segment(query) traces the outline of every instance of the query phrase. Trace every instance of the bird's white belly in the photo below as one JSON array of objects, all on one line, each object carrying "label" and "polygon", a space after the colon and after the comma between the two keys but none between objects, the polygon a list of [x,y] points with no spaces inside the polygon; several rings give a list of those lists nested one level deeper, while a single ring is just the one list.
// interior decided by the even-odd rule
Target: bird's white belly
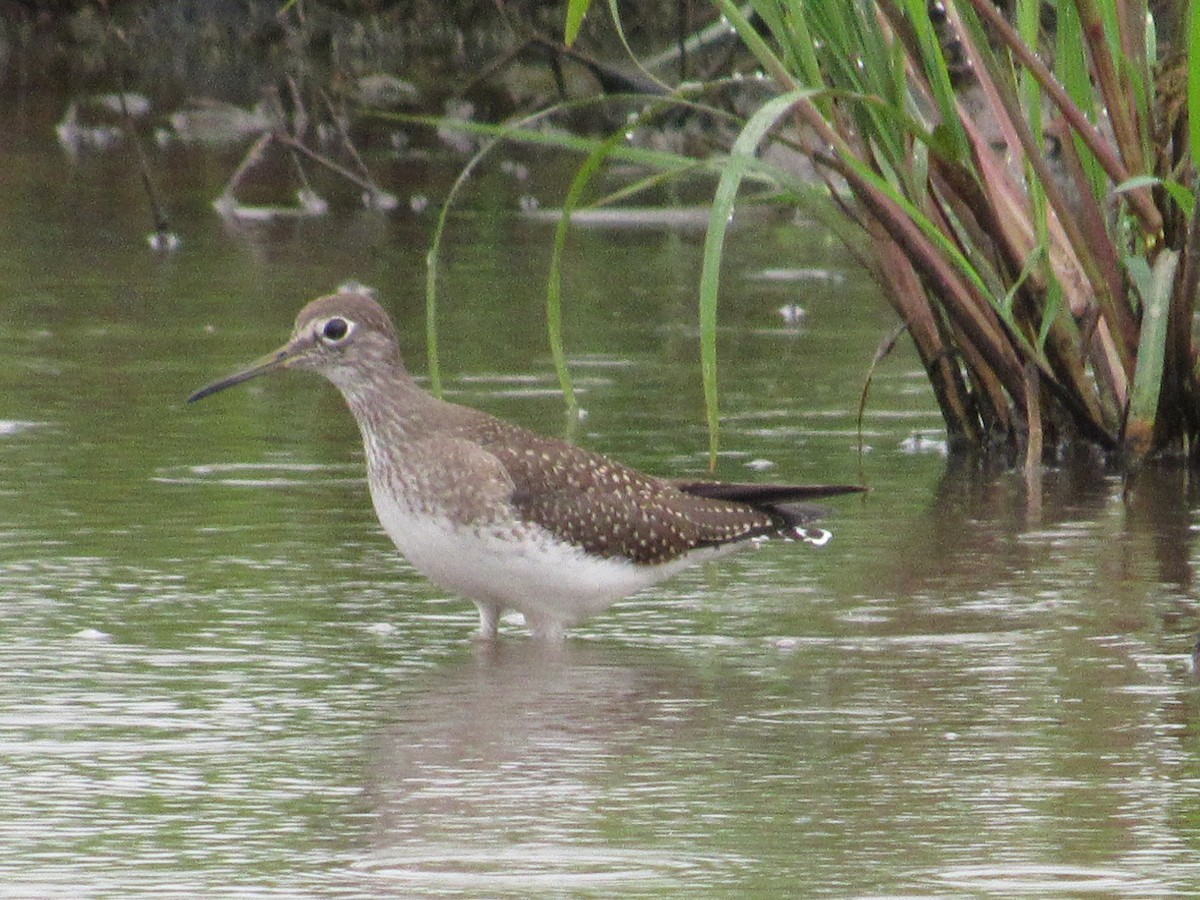
[{"label": "bird's white belly", "polygon": [[535,526],[505,524],[470,526],[456,524],[444,517],[417,516],[387,498],[375,497],[377,513],[387,535],[417,570],[439,586],[482,604],[517,610],[536,619],[569,625],[608,607],[612,603],[699,561],[693,557],[653,566],[638,565],[624,559],[593,557]]}]

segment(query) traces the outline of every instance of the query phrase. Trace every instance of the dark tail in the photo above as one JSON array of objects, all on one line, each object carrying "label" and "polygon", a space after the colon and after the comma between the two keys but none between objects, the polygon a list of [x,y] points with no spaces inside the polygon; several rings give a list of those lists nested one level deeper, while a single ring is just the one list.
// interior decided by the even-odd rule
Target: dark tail
[{"label": "dark tail", "polygon": [[769,483],[745,483],[710,481],[675,481],[674,486],[683,492],[702,497],[745,503],[752,506],[767,506],[775,504],[809,500],[854,493],[861,493],[867,490],[866,486],[844,484],[824,485],[793,485]]},{"label": "dark tail", "polygon": [[745,504],[766,513],[776,520],[779,533],[787,537],[797,538],[821,546],[829,540],[831,532],[808,526],[828,512],[826,508],[806,502],[814,499],[865,492],[866,486],[841,484],[829,485],[800,485],[699,481],[673,483],[675,487],[684,492],[696,496]]}]

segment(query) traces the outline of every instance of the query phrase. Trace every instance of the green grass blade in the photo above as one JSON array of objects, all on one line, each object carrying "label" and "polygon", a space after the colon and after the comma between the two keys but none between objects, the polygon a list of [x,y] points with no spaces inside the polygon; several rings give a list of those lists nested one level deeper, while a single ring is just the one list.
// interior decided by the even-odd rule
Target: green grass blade
[{"label": "green grass blade", "polygon": [[1172,199],[1180,208],[1186,219],[1192,217],[1196,202],[1195,192],[1187,186],[1177,181],[1170,179],[1161,179],[1156,176],[1143,175],[1131,178],[1111,190],[1112,195],[1116,196],[1146,187],[1162,186]]},{"label": "green grass blade", "polygon": [[706,411],[710,440],[710,467],[715,467],[719,445],[719,406],[717,384],[717,353],[716,340],[719,281],[725,238],[739,187],[747,173],[756,163],[756,151],[762,140],[797,103],[810,97],[813,91],[805,89],[785,93],[770,100],[751,117],[735,141],[724,167],[715,192],[705,240],[699,292],[702,374]]},{"label": "green grass blade", "polygon": [[573,45],[578,36],[587,12],[591,4],[591,0],[570,0],[567,8],[564,35],[564,42],[568,47]]},{"label": "green grass blade", "polygon": [[797,73],[806,86],[814,88],[825,86],[826,82],[816,53],[817,41],[812,35],[804,5],[799,3],[791,4],[779,3],[775,4],[758,4],[756,11],[774,37],[786,59],[789,71]]},{"label": "green grass blade", "polygon": [[[1064,89],[1089,121],[1096,122],[1095,92],[1088,63],[1088,54],[1077,9],[1072,3],[1062,5],[1058,12],[1056,39],[1055,71]],[[1107,182],[1104,171],[1096,157],[1078,134],[1072,131],[1070,137],[1074,144],[1078,158],[1094,197],[1103,203]]]},{"label": "green grass blade", "polygon": [[[587,100],[556,105],[553,109],[514,123],[500,125],[473,121],[449,121],[443,116],[395,113],[375,113],[380,119],[437,128],[450,124],[464,132],[546,148],[588,154],[597,147],[597,139],[556,130],[552,131],[535,130],[529,126],[548,115],[597,104],[595,97]],[[671,169],[693,168],[696,163],[696,159],[678,154],[626,145],[613,148],[611,158],[624,162],[656,168]],[[603,100],[610,101],[632,98],[613,95]],[[637,98],[639,103],[645,103],[646,97]]]},{"label": "green grass blade", "polygon": [[619,7],[618,0],[609,0],[609,7],[610,17],[619,40],[628,57],[634,64],[643,77],[662,88],[666,92],[671,92],[673,88],[654,72],[647,68],[631,45],[624,29]]},{"label": "green grass blade", "polygon": [[579,202],[588,185],[614,150],[625,140],[625,129],[623,128],[595,147],[577,172],[570,185],[556,227],[547,286],[547,324],[550,347],[558,379],[570,413],[577,413],[578,406],[566,360],[562,333],[561,268],[572,212],[579,206]]},{"label": "green grass blade", "polygon": [[[437,331],[437,290],[438,264],[441,254],[441,245],[450,212],[458,195],[475,169],[497,144],[520,134],[540,120],[562,110],[560,105],[536,113],[504,126],[489,127],[486,132],[490,139],[468,161],[459,173],[447,194],[439,213],[426,257],[426,335],[427,365],[430,391],[437,397],[442,397]],[[422,116],[429,119],[428,124],[437,124],[445,121]]]},{"label": "green grass blade", "polygon": [[731,0],[718,0],[718,6],[722,14],[730,23],[744,44],[756,57],[766,73],[776,81],[781,89],[794,90],[799,86],[787,67],[774,52],[758,30]]},{"label": "green grass blade", "polygon": [[449,215],[459,192],[463,187],[476,167],[499,141],[500,137],[495,137],[481,148],[468,162],[459,173],[447,194],[441,207],[426,256],[426,304],[425,319],[427,366],[430,392],[436,397],[442,397],[437,330],[437,288],[438,264],[441,254],[441,246]]},{"label": "green grass blade", "polygon": [[[666,107],[675,105],[671,100],[651,105],[629,123],[602,141],[593,141],[593,147],[571,182],[557,222],[548,277],[546,302],[548,339],[556,372],[571,418],[578,412],[578,405],[566,359],[562,330],[562,286],[561,281],[562,261],[573,211],[579,208],[584,192],[608,159],[617,154],[627,139],[627,131],[645,119],[654,117]],[[643,180],[643,185],[650,185],[679,173],[680,169],[674,168],[669,172],[660,172]],[[610,203],[626,194],[625,190],[605,199]],[[637,186],[631,185],[627,190],[633,190]]]},{"label": "green grass blade", "polygon": [[957,109],[957,101],[943,52],[930,18],[928,0],[907,0],[908,19],[915,31],[923,60],[923,67],[940,114],[939,129],[942,133],[943,148],[949,151],[953,159],[960,160],[966,157],[968,150],[968,143],[962,128]]}]

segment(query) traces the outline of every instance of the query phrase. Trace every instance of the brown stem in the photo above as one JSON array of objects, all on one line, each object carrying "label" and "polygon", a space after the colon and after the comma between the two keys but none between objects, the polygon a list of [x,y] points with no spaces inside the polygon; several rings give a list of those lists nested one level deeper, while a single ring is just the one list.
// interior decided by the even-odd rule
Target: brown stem
[{"label": "brown stem", "polygon": [[1132,92],[1128,84],[1122,84],[1108,49],[1108,42],[1103,20],[1094,0],[1074,0],[1086,40],[1089,46],[1094,72],[1106,106],[1119,149],[1129,171],[1139,173],[1146,171],[1138,127],[1132,104]]},{"label": "brown stem", "polygon": [[[978,15],[984,19],[1014,55],[1030,72],[1050,97],[1072,128],[1081,138],[1115,184],[1121,184],[1130,179],[1130,172],[1099,131],[1089,120],[1048,68],[1005,19],[992,0],[968,0]],[[1127,193],[1131,206],[1148,235],[1157,236],[1162,230],[1163,224],[1161,215],[1148,188],[1140,188]]]}]

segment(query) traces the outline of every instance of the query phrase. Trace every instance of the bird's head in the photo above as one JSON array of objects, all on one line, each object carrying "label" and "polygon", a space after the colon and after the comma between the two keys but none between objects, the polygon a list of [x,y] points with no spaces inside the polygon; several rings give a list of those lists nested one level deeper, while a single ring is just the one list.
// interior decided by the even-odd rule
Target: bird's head
[{"label": "bird's head", "polygon": [[304,307],[298,315],[290,338],[283,346],[237,371],[198,390],[187,399],[193,402],[252,379],[282,369],[299,369],[319,372],[344,391],[386,372],[403,371],[396,331],[388,315],[365,290],[357,289],[343,291],[316,299]]}]

